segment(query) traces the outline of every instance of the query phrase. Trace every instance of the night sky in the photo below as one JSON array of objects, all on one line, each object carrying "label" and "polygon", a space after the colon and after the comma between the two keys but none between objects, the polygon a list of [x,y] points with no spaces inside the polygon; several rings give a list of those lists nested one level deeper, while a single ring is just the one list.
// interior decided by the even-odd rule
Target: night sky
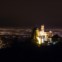
[{"label": "night sky", "polygon": [[61,28],[62,26],[62,2],[51,2],[43,1],[45,2],[41,1],[35,1],[31,0],[30,2],[30,0],[26,1],[27,0],[23,1],[25,0],[20,1],[22,0],[11,0],[13,1],[9,0],[3,0],[5,1],[2,0],[0,3],[0,27],[21,27],[25,26],[25,27],[40,26],[42,24],[44,24],[48,27],[57,27]]}]

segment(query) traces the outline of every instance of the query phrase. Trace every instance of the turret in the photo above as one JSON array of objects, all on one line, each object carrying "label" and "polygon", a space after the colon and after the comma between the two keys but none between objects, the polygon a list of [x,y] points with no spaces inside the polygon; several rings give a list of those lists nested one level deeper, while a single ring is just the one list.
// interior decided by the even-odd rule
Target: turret
[{"label": "turret", "polygon": [[44,32],[44,25],[41,25],[41,31]]}]

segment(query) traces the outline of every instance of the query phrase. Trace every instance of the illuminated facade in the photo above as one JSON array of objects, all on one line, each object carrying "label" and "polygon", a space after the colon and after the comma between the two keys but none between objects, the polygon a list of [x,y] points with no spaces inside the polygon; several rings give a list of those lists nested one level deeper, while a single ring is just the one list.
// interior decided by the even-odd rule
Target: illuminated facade
[{"label": "illuminated facade", "polygon": [[52,40],[51,36],[52,37],[53,36],[52,31],[46,32],[45,33],[44,25],[41,25],[40,31],[38,28],[37,30],[37,34],[36,39],[38,40],[37,43],[40,44],[47,42],[51,42]]}]

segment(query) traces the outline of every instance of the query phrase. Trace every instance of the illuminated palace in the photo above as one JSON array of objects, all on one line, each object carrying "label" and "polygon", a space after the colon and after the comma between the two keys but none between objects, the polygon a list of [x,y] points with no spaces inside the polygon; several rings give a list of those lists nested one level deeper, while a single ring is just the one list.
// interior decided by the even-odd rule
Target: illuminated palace
[{"label": "illuminated palace", "polygon": [[44,29],[44,25],[41,25],[41,28],[39,30],[37,27],[36,31],[36,35],[37,43],[40,44],[48,42],[51,43],[52,42],[52,38],[51,38],[53,35],[52,31],[47,32],[43,31],[46,29]]}]

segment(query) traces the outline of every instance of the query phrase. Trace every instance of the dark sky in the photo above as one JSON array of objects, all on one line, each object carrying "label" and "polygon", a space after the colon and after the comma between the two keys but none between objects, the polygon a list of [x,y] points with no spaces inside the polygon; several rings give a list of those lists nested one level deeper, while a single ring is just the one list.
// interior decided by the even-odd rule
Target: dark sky
[{"label": "dark sky", "polygon": [[43,1],[45,2],[41,1],[35,1],[31,0],[30,2],[30,0],[26,1],[27,0],[23,1],[25,0],[20,1],[22,0],[11,0],[13,1],[9,0],[3,0],[5,1],[2,0],[0,3],[0,27],[23,27],[21,26],[29,27],[37,25],[40,26],[38,25],[44,24],[49,27],[53,26],[51,27],[57,27],[61,28],[62,26],[62,2],[51,2]]}]

